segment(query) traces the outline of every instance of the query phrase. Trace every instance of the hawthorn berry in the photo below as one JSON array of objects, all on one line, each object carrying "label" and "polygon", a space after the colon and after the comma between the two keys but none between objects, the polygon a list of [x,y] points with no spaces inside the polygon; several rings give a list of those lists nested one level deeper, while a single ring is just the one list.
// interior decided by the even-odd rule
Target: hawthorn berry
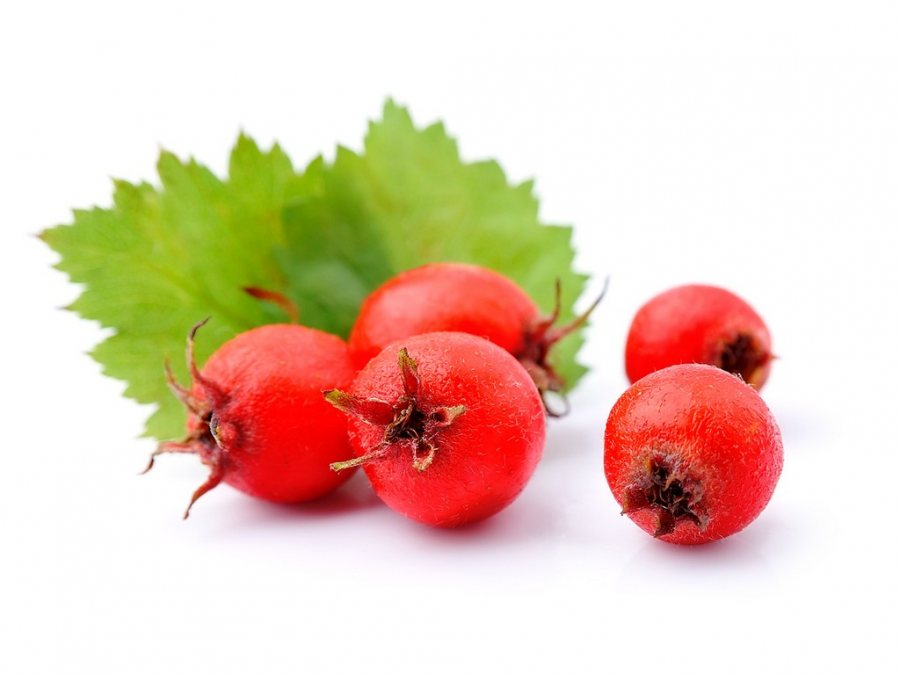
[{"label": "hawthorn berry", "polygon": [[[553,346],[584,324],[603,296],[597,299],[586,312],[567,325],[556,326],[560,311],[559,283],[556,289],[556,304],[551,314],[543,315],[529,295],[510,279],[484,267],[458,263],[432,263],[398,274],[366,297],[349,338],[349,349],[357,366],[362,367],[389,344],[416,335],[434,332],[463,332],[485,338],[515,356],[530,374],[546,403],[545,393],[561,394],[566,383],[552,366],[549,356]],[[555,414],[548,404],[547,413]]]},{"label": "hawthorn berry", "polygon": [[699,544],[721,539],[741,530],[757,517],[769,501],[782,470],[783,456],[781,435],[774,418],[756,391],[736,376],[709,365],[689,364],[673,366],[651,373],[630,387],[614,405],[606,423],[604,461],[606,480],[622,509],[640,528],[667,542],[681,544]]},{"label": "hawthorn berry", "polygon": [[702,363],[712,365],[739,376],[759,390],[768,377],[772,359],[770,334],[763,320],[749,304],[734,294],[722,288],[706,285],[684,285],[666,291],[654,297],[641,307],[633,319],[627,339],[625,358],[627,376],[632,383],[652,372],[668,366],[684,363]]},{"label": "hawthorn berry", "polygon": [[358,373],[349,391],[329,390],[326,399],[349,416],[349,436],[356,458],[331,465],[337,471],[362,465],[377,495],[392,509],[416,521],[436,527],[455,527],[486,518],[510,504],[525,486],[541,457],[545,436],[545,417],[539,393],[522,365],[506,351],[484,339],[463,333],[441,332],[416,336],[387,346]]},{"label": "hawthorn berry", "polygon": [[260,327],[240,334],[223,344],[199,370],[194,359],[194,338],[204,321],[193,327],[187,339],[187,361],[192,383],[186,388],[177,383],[166,363],[167,380],[173,392],[188,410],[187,435],[182,441],[161,443],[151,457],[146,472],[159,454],[172,453],[195,453],[210,470],[209,478],[194,492],[184,518],[196,500],[223,481],[252,496],[274,502],[291,503],[309,501],[333,491],[349,477],[349,473],[339,475],[329,470],[329,464],[347,456],[350,451],[344,417],[321,399],[325,387],[349,385],[355,374],[345,342],[335,336],[299,325],[279,324]]}]

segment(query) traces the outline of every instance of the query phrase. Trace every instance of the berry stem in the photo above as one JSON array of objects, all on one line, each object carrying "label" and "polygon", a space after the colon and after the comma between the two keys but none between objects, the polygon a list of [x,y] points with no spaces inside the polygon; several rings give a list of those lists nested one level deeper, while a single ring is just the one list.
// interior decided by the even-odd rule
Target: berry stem
[{"label": "berry stem", "polygon": [[359,466],[368,462],[380,460],[388,454],[389,444],[383,443],[374,450],[359,457],[349,460],[331,463],[330,466],[331,470],[338,472]]},{"label": "berry stem", "polygon": [[457,406],[441,407],[436,409],[432,412],[431,416],[436,426],[443,427],[449,427],[455,420],[455,419],[466,412],[466,407],[462,405],[455,405]]},{"label": "berry stem", "polygon": [[[546,414],[551,417],[561,417],[569,413],[570,407],[564,392],[565,382],[549,362],[549,352],[554,345],[583,326],[606,295],[609,285],[609,277],[607,277],[600,295],[592,302],[588,309],[564,326],[554,327],[561,313],[562,300],[560,279],[556,280],[554,308],[549,315],[539,318],[525,330],[523,351],[517,356],[519,360],[532,377],[541,395]],[[551,403],[550,395],[556,395],[562,402],[562,409],[557,411]]]},{"label": "berry stem", "polygon": [[438,448],[427,439],[422,439],[422,443],[428,449],[423,458],[419,458],[419,450],[418,446],[414,447],[413,454],[413,468],[420,472],[420,473],[426,470],[432,463],[435,457]]},{"label": "berry stem", "polygon": [[241,289],[253,298],[269,302],[275,305],[284,312],[290,323],[296,324],[300,324],[300,310],[296,303],[284,294],[276,291],[252,286],[248,286]]},{"label": "berry stem", "polygon": [[203,415],[200,403],[193,395],[191,391],[179,384],[175,378],[174,373],[172,370],[170,359],[166,358],[164,362],[165,375],[167,384],[169,388],[178,400],[190,411],[199,415]]},{"label": "berry stem", "polygon": [[195,353],[195,341],[196,335],[200,328],[207,324],[211,317],[207,317],[194,325],[189,332],[186,344],[186,362],[192,379],[192,383],[201,383],[205,384],[205,381],[201,374],[196,362]]},{"label": "berry stem", "polygon": [[194,454],[198,452],[196,445],[196,439],[188,438],[181,442],[167,442],[161,443],[151,455],[146,468],[139,475],[143,475],[149,472],[155,464],[155,460],[158,455],[175,453]]},{"label": "berry stem", "polygon": [[348,414],[353,414],[369,424],[378,425],[389,424],[394,418],[394,408],[387,402],[377,399],[363,399],[337,389],[323,391],[324,396],[327,401],[339,410]]},{"label": "berry stem", "polygon": [[221,445],[218,434],[218,419],[214,411],[215,406],[223,403],[226,398],[221,388],[215,383],[202,376],[196,362],[195,349],[195,339],[198,331],[209,321],[208,317],[193,326],[189,332],[186,340],[185,355],[186,363],[191,379],[190,387],[185,387],[177,382],[168,359],[164,363],[166,382],[175,396],[200,423],[188,437],[179,442],[171,441],[160,443],[150,457],[147,465],[142,474],[146,474],[153,468],[156,459],[159,455],[172,453],[199,454],[205,463],[212,468],[206,481],[194,492],[184,515],[185,520],[189,515],[191,508],[198,499],[221,482],[226,472],[226,449]]},{"label": "berry stem", "polygon": [[225,475],[224,458],[220,455],[216,455],[214,459],[210,462],[211,470],[207,479],[201,486],[196,489],[184,514],[183,519],[185,520],[189,517],[191,509],[198,499],[211,490],[219,485]]},{"label": "berry stem", "polygon": [[399,350],[398,357],[398,362],[403,380],[405,392],[408,398],[414,398],[418,390],[419,382],[416,362],[410,356],[406,348],[404,347]]},{"label": "berry stem", "polygon": [[[599,305],[604,298],[608,290],[610,278],[607,276],[600,294],[583,313],[579,315],[568,324],[560,327],[550,329],[547,333],[547,342],[551,346],[585,325],[589,318]],[[559,307],[561,300],[561,291],[559,285],[557,281],[556,306],[554,313],[556,318],[559,314]]]}]

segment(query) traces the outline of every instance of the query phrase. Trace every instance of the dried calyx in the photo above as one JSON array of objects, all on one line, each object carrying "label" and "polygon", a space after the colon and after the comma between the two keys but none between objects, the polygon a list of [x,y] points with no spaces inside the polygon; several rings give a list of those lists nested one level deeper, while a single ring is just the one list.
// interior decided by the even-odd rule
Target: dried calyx
[{"label": "dried calyx", "polygon": [[185,388],[176,381],[169,362],[165,363],[166,380],[173,393],[189,412],[192,417],[191,431],[183,440],[162,442],[151,455],[147,466],[142,473],[146,473],[153,468],[156,457],[163,454],[178,453],[199,455],[204,464],[210,468],[210,473],[206,481],[196,489],[184,514],[184,519],[188,518],[192,506],[198,499],[218,485],[225,475],[227,464],[227,457],[219,435],[219,422],[213,407],[224,400],[225,396],[220,387],[201,375],[197,366],[194,351],[194,344],[197,331],[208,322],[208,318],[194,325],[188,334],[186,349],[186,361],[191,379],[191,386]]},{"label": "dried calyx", "polygon": [[[556,283],[554,308],[551,314],[540,317],[526,328],[521,352],[515,355],[533,379],[540,393],[547,414],[552,417],[561,417],[567,414],[570,408],[564,392],[565,382],[549,362],[548,356],[552,347],[560,341],[583,326],[605,296],[609,282],[608,277],[600,294],[585,311],[568,324],[561,326],[553,325],[558,321],[561,311],[561,285],[558,279]],[[559,409],[550,401],[558,399],[561,405]]]},{"label": "dried calyx", "polygon": [[420,472],[426,470],[432,463],[439,449],[438,437],[442,430],[452,425],[456,419],[466,411],[465,406],[429,406],[423,403],[419,396],[419,379],[417,365],[405,348],[401,348],[398,357],[404,392],[394,404],[374,398],[364,399],[339,390],[329,390],[325,392],[326,400],[343,412],[353,415],[370,424],[384,428],[383,436],[378,446],[362,456],[346,461],[330,464],[333,470],[338,471],[385,458],[399,448],[410,448],[412,455],[412,466]]},{"label": "dried calyx", "polygon": [[733,339],[723,344],[717,356],[717,366],[726,371],[739,376],[750,385],[758,386],[766,367],[773,357],[767,350],[761,347],[758,341],[751,335],[747,333],[740,333]]},{"label": "dried calyx", "polygon": [[672,533],[680,521],[690,521],[702,530],[706,527],[708,519],[703,504],[703,493],[701,484],[680,467],[677,461],[665,456],[659,455],[650,458],[647,462],[641,476],[625,489],[622,507],[622,515],[646,509],[652,510],[658,517],[658,524],[653,536],[659,537]]}]

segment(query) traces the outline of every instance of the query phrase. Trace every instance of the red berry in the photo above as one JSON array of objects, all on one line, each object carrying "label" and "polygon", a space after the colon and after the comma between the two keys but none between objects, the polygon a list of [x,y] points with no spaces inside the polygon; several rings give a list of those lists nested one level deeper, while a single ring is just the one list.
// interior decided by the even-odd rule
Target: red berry
[{"label": "red berry", "polygon": [[599,301],[570,325],[555,327],[559,312],[559,297],[552,315],[544,316],[529,296],[511,280],[491,270],[473,265],[454,263],[433,263],[399,274],[374,291],[364,302],[349,338],[349,349],[358,367],[362,367],[391,343],[419,334],[444,331],[463,332],[485,338],[517,357],[531,375],[541,392],[561,392],[565,384],[547,360],[552,346],[582,325]]},{"label": "red berry", "polygon": [[452,528],[489,517],[511,503],[528,482],[542,454],[545,435],[545,422],[541,399],[527,372],[511,355],[486,340],[463,333],[440,332],[416,336],[388,346],[359,372],[348,393],[336,390],[326,392],[326,399],[350,415],[349,432],[356,459],[334,464],[335,471],[362,464],[377,494],[391,509],[426,525]]},{"label": "red berry", "polygon": [[742,377],[746,382],[759,389],[767,379],[772,358],[770,335],[765,323],[748,303],[725,289],[704,285],[686,285],[671,289],[656,296],[640,308],[634,318],[628,335],[625,358],[627,375],[632,383],[650,373],[668,366],[684,363],[702,363],[712,365]]},{"label": "red berry", "polygon": [[288,503],[309,501],[327,494],[344,482],[350,474],[338,475],[328,469],[330,463],[343,458],[350,452],[344,417],[322,399],[322,391],[328,387],[349,385],[355,374],[345,343],[335,336],[310,328],[286,324],[270,325],[244,332],[222,345],[199,371],[193,360],[193,338],[201,323],[194,327],[188,338],[188,364],[193,376],[189,390],[177,384],[168,370],[170,387],[190,411],[184,441],[162,443],[151,458],[148,471],[157,455],[165,453],[195,453],[210,469],[209,479],[194,493],[185,517],[196,500],[223,481],[250,495],[270,501]]},{"label": "red berry", "polygon": [[783,465],[782,437],[774,418],[756,391],[738,378],[708,365],[676,365],[653,373],[633,384],[614,405],[606,425],[604,463],[607,480],[622,509],[640,528],[669,543],[696,544],[722,539],[744,528],[760,514],[771,497]]}]

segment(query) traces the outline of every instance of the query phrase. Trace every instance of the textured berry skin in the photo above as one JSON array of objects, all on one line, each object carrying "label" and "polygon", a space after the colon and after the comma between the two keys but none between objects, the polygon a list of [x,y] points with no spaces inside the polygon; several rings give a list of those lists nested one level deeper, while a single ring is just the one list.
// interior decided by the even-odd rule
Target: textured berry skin
[{"label": "textured berry skin", "polygon": [[768,377],[772,358],[770,333],[762,319],[748,303],[725,289],[706,285],[685,285],[668,290],[654,297],[639,309],[633,320],[627,339],[625,356],[626,372],[632,383],[650,373],[672,365],[684,363],[700,363],[714,365],[739,375],[759,390]]},{"label": "textured berry skin", "polygon": [[[462,411],[447,425],[406,434],[411,440],[400,439],[385,446],[383,456],[362,465],[378,496],[394,510],[418,522],[437,527],[455,527],[487,518],[509,505],[524,488],[541,456],[545,438],[545,417],[541,399],[527,372],[509,353],[486,340],[468,334],[443,332],[412,337],[388,346],[359,372],[349,392],[357,401],[378,400],[400,409],[407,388],[402,370],[398,366],[398,350],[405,348],[415,365],[417,376],[415,405],[422,419],[429,420],[442,410],[456,409]],[[384,443],[386,426],[351,415],[349,425],[351,443],[357,457],[365,456]],[[413,439],[430,436],[434,458],[416,468]]]},{"label": "textured berry skin", "polygon": [[483,267],[456,263],[434,263],[407,271],[394,277],[373,292],[364,302],[349,338],[350,352],[357,366],[362,367],[391,343],[412,336],[431,332],[450,331],[469,333],[486,339],[515,355],[523,352],[526,330],[540,315],[539,309],[526,293],[510,279]]},{"label": "textured berry skin", "polygon": [[[318,498],[332,491],[350,476],[330,472],[329,464],[345,457],[348,449],[345,418],[322,398],[321,392],[328,387],[349,385],[355,374],[344,342],[335,336],[299,325],[277,324],[254,329],[236,336],[213,354],[200,372],[226,394],[215,407],[219,428],[218,433],[229,467],[225,474],[225,482],[255,497],[277,502],[302,502]],[[195,383],[195,392],[200,393],[201,385]]]},{"label": "textured berry skin", "polygon": [[345,343],[333,335],[297,325],[279,324],[257,328],[240,334],[221,346],[198,373],[193,363],[193,331],[189,340],[188,360],[193,373],[191,389],[185,389],[170,381],[176,394],[190,410],[185,441],[162,443],[156,453],[180,452],[197,454],[210,469],[210,479],[196,491],[191,503],[222,481],[252,496],[273,502],[290,503],[309,501],[330,493],[348,478],[353,472],[337,474],[329,469],[329,463],[345,458],[350,451],[345,417],[322,398],[322,390],[334,386],[348,386],[356,374]]},{"label": "textured berry skin", "polygon": [[606,425],[604,463],[607,482],[623,510],[639,527],[665,541],[680,544],[698,544],[718,540],[740,531],[757,517],[769,501],[782,470],[783,456],[781,435],[774,418],[756,391],[738,378],[715,367],[704,365],[677,365],[654,372],[633,384],[614,405]]}]

